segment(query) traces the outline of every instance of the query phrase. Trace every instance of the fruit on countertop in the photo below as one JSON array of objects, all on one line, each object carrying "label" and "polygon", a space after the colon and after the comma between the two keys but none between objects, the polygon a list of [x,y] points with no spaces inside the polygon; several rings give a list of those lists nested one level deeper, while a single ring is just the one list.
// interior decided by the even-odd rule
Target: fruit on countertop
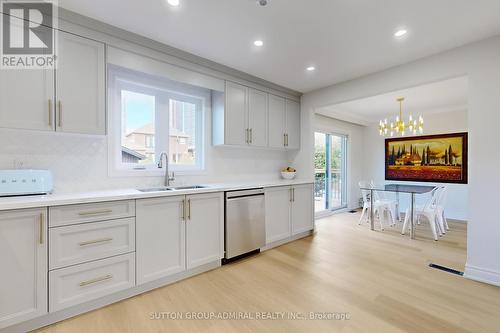
[{"label": "fruit on countertop", "polygon": [[280,171],[285,172],[296,172],[296,169],[291,167],[287,167],[285,168],[284,168]]}]

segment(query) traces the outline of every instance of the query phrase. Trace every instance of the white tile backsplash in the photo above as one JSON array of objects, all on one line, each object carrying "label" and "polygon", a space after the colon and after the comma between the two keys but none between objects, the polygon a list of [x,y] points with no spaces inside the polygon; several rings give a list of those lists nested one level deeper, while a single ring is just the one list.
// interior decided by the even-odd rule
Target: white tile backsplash
[{"label": "white tile backsplash", "polygon": [[[122,188],[157,186],[162,184],[163,177],[108,177],[107,137],[103,136],[92,136],[47,132],[6,129],[0,129],[0,169],[25,168],[49,169],[53,172],[55,191],[60,193]],[[206,171],[199,175],[177,176],[176,184],[184,184],[216,182],[279,179],[279,169],[288,164],[288,153],[276,150],[231,148],[207,146],[206,155]]]}]

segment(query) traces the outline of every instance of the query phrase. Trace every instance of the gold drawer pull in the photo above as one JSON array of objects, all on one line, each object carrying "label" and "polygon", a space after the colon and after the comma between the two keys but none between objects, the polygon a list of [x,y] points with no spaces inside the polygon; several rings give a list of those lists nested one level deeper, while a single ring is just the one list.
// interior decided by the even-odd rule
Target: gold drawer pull
[{"label": "gold drawer pull", "polygon": [[84,246],[100,243],[112,241],[114,239],[112,238],[104,238],[100,239],[93,240],[87,241],[81,242],[80,241],[79,246],[83,247]]},{"label": "gold drawer pull", "polygon": [[112,213],[112,210],[110,209],[107,209],[103,210],[91,211],[81,212],[77,213],[81,216],[95,215],[106,214]]},{"label": "gold drawer pull", "polygon": [[80,282],[79,285],[81,287],[89,285],[100,282],[112,279],[114,277],[111,275],[107,275],[105,276],[104,276],[89,280]]}]

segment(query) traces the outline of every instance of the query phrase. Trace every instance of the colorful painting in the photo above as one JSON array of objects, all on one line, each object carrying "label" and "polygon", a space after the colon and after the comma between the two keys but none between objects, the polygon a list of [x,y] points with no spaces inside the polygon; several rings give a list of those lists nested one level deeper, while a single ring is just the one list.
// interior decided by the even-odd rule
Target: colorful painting
[{"label": "colorful painting", "polygon": [[399,138],[390,138],[385,140],[385,154],[386,158],[385,175],[386,180],[414,181],[429,182],[462,183],[467,183],[467,133],[456,133],[450,134],[423,136]]}]

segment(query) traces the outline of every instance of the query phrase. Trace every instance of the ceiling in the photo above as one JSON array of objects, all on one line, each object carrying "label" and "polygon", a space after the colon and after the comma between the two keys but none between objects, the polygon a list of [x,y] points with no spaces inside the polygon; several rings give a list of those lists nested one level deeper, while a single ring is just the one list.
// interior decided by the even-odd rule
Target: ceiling
[{"label": "ceiling", "polygon": [[[258,6],[256,0],[180,0],[180,7],[170,7],[165,0],[58,0],[62,7],[147,37],[300,92],[306,92],[382,70],[494,35],[500,34],[500,1],[496,0],[334,0],[270,0],[266,7]],[[408,35],[398,40],[392,36],[400,28],[408,29]],[[253,40],[261,39],[265,44],[260,48],[253,45]],[[310,72],[306,71],[307,66],[315,66],[317,70]]]},{"label": "ceiling", "polygon": [[399,103],[395,100],[400,97],[404,97],[403,107],[404,117],[411,114],[414,116],[451,111],[459,111],[467,110],[468,98],[468,79],[466,76],[447,80],[375,96],[321,108],[315,112],[325,116],[363,125],[368,125],[379,122],[379,120],[386,118],[393,118],[399,113]]}]

